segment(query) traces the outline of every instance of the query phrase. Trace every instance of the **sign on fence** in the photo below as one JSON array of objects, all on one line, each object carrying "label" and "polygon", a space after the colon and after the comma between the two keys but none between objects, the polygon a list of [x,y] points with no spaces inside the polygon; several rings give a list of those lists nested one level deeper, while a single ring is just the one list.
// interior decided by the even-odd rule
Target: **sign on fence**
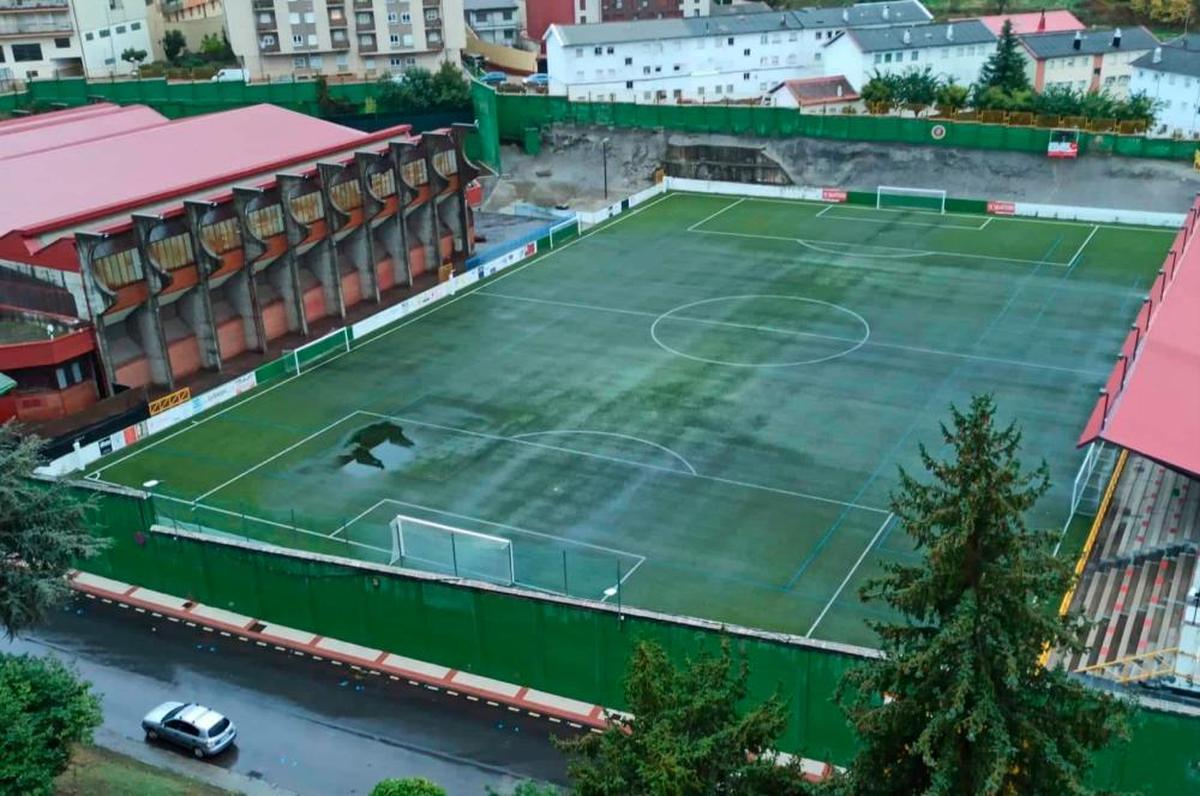
[{"label": "sign on fence", "polygon": [[190,388],[184,387],[173,392],[155,399],[148,403],[148,411],[151,416],[156,415],[187,402],[191,396]]},{"label": "sign on fence", "polygon": [[1016,211],[1016,207],[1014,203],[1005,201],[995,201],[989,200],[987,203],[987,213],[994,215],[1015,215]]},{"label": "sign on fence", "polygon": [[848,198],[848,194],[846,190],[827,188],[823,188],[821,192],[821,197],[822,201],[837,203],[845,203]]}]

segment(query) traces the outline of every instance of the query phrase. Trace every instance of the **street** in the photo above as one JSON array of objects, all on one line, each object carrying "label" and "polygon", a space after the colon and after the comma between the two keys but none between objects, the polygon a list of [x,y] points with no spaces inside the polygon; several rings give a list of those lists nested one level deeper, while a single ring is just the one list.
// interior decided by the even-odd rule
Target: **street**
[{"label": "street", "polygon": [[360,672],[289,652],[281,652],[77,596],[42,629],[11,642],[0,640],[0,650],[11,653],[54,654],[73,665],[103,699],[104,724],[100,732],[134,739],[152,749],[151,758],[174,761],[187,754],[141,740],[140,718],[150,707],[167,700],[198,701],[229,716],[240,729],[235,747],[201,766],[218,766],[299,794],[367,794],[380,778],[422,776],[440,784],[451,794],[483,794],[487,785],[502,792],[524,778],[564,782],[565,763],[548,739],[580,731],[540,718]]}]

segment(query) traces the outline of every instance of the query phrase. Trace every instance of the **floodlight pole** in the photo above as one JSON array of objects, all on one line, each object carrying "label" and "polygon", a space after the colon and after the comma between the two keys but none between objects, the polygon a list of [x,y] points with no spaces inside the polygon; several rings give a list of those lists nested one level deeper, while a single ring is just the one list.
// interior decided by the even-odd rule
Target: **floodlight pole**
[{"label": "floodlight pole", "polygon": [[605,200],[609,199],[607,168],[607,160],[610,142],[610,138],[604,137],[602,141],[603,182],[604,186],[604,196]]}]

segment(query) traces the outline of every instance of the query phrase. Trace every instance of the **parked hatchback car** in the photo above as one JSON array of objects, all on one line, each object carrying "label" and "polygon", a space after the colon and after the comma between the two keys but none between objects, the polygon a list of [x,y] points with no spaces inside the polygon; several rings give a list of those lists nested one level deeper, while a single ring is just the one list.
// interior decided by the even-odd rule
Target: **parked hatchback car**
[{"label": "parked hatchback car", "polygon": [[147,738],[151,740],[160,739],[190,750],[198,758],[217,755],[233,743],[236,736],[236,728],[230,720],[221,714],[197,703],[165,702],[147,713],[141,722]]},{"label": "parked hatchback car", "polygon": [[498,85],[506,83],[508,79],[508,75],[506,73],[497,71],[486,72],[480,79],[480,81],[488,85]]},{"label": "parked hatchback car", "polygon": [[549,82],[548,74],[544,73],[536,73],[527,76],[523,80],[524,86],[535,88],[544,88],[548,86]]}]

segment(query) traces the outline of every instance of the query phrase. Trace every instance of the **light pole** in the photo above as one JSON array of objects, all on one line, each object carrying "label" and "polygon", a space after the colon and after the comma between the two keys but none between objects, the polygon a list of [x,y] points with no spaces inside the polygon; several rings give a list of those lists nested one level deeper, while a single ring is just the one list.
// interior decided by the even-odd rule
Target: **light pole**
[{"label": "light pole", "polygon": [[610,139],[606,137],[602,139],[603,182],[604,188],[604,197],[606,201],[609,196],[608,188],[607,167],[607,159],[610,143]]}]

